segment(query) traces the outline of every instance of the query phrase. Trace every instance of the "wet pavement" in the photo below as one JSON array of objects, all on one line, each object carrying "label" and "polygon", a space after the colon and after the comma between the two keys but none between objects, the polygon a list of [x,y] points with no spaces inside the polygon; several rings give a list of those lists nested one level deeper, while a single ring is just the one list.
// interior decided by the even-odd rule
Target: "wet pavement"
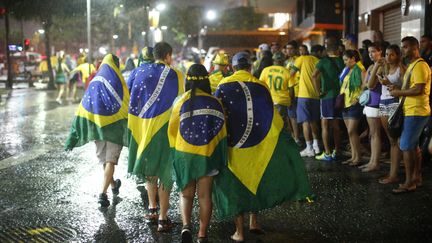
[{"label": "wet pavement", "polygon": [[[171,233],[162,234],[156,233],[156,227],[147,225],[143,217],[147,202],[144,188],[126,175],[127,149],[123,149],[115,177],[123,180],[119,196],[111,200],[112,194],[108,195],[113,205],[102,211],[96,202],[103,170],[94,157],[94,144],[88,144],[71,152],[65,152],[62,147],[69,130],[70,123],[77,105],[69,102],[59,106],[55,101],[55,92],[30,89],[17,89],[12,92],[7,100],[3,100],[0,106],[0,242],[4,242],[11,237],[18,237],[17,228],[26,232],[27,242],[42,232],[58,232],[53,241],[98,242],[180,242],[181,222],[178,207],[178,192],[172,192],[169,217],[177,224]],[[260,214],[260,222],[267,234],[257,237],[247,233],[246,238],[247,242],[432,242],[432,170],[429,164],[424,169],[424,179],[423,186],[413,193],[398,195],[391,194],[391,189],[397,185],[379,185],[376,180],[388,171],[389,165],[383,163],[380,172],[362,173],[358,169],[342,165],[338,162],[328,163],[307,159],[306,163],[309,176],[316,198],[313,203],[291,202]],[[235,227],[231,221],[212,220],[209,232],[210,242],[229,242],[229,235],[233,233]],[[194,218],[197,219],[197,208],[194,208]],[[64,229],[63,233],[54,229]],[[403,167],[400,171],[402,179]],[[194,227],[196,233],[197,222]]]}]

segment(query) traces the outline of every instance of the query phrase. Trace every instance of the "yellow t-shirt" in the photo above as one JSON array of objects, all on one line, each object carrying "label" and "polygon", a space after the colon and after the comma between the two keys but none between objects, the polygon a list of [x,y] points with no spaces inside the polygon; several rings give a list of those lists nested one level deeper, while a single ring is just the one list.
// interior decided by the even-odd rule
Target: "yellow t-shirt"
[{"label": "yellow t-shirt", "polygon": [[261,74],[259,79],[267,84],[270,90],[271,94],[274,104],[289,106],[291,105],[291,100],[289,94],[289,86],[290,74],[289,70],[282,66],[273,65],[268,67],[264,68]]},{"label": "yellow t-shirt", "polygon": [[299,90],[298,97],[301,98],[319,99],[319,91],[314,88],[313,84],[312,75],[315,69],[316,64],[318,63],[319,59],[311,55],[307,55],[305,56],[301,56],[296,59],[294,64],[294,68],[300,72],[299,86]]},{"label": "yellow t-shirt", "polygon": [[425,85],[423,93],[417,96],[407,96],[404,103],[404,116],[430,116],[431,110],[429,103],[429,99],[431,82],[431,71],[427,63],[423,61],[422,62],[420,58],[410,64],[407,69],[404,76],[404,82],[407,78],[412,69],[411,76],[409,82],[409,88],[413,88],[417,84],[423,84]]},{"label": "yellow t-shirt", "polygon": [[209,79],[212,93],[214,93],[215,92],[217,87],[219,83],[224,77],[221,71],[218,70],[209,75]]},{"label": "yellow t-shirt", "polygon": [[[297,97],[298,97],[299,89],[299,82],[300,76],[299,72],[295,72],[297,73],[293,76],[295,77],[290,77],[289,83],[289,87],[293,87],[294,89],[294,96]],[[286,67],[289,71],[289,72],[293,69],[295,61],[298,57],[299,56],[296,56],[288,58],[286,65]]]},{"label": "yellow t-shirt", "polygon": [[225,83],[234,82],[254,82],[264,86],[268,89],[268,86],[264,83],[260,81],[260,80],[256,78],[250,73],[244,70],[239,70],[235,72],[230,76],[224,78],[220,81],[219,85],[221,85]]},{"label": "yellow t-shirt", "polygon": [[345,94],[344,101],[345,105],[343,106],[346,108],[351,107],[354,100],[358,100],[359,96],[360,96],[362,91],[360,86],[352,92],[349,91],[349,81],[352,69],[345,77],[342,84],[340,92],[340,94]]},{"label": "yellow t-shirt", "polygon": [[89,77],[91,74],[91,73],[95,71],[95,68],[93,64],[90,65],[90,71],[89,68],[89,64],[87,63],[83,63],[76,67],[72,72],[76,71],[80,71],[82,76],[83,83],[85,83],[87,82]]}]

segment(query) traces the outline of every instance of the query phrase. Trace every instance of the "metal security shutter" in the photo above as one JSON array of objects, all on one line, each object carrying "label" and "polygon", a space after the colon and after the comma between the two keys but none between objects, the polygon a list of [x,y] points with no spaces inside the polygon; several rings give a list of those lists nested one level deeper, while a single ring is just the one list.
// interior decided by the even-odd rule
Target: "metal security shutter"
[{"label": "metal security shutter", "polygon": [[383,12],[383,28],[384,40],[389,42],[391,44],[395,44],[399,45],[400,44],[401,36],[401,19],[402,19],[400,7],[398,5],[397,7],[387,10]]}]

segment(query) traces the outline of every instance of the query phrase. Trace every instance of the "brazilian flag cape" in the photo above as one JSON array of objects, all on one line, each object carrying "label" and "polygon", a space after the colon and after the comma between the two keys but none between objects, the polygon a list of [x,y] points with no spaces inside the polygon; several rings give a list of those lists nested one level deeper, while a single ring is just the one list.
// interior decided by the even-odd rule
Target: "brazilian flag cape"
[{"label": "brazilian flag cape", "polygon": [[163,62],[158,62],[150,64],[142,65],[136,69],[134,80],[131,89],[131,95],[128,118],[129,140],[128,172],[142,179],[150,177],[157,176],[164,187],[170,188],[173,182],[172,177],[172,164],[169,160],[170,154],[170,150],[168,138],[168,123],[171,113],[172,105],[177,96],[184,92],[184,84],[182,74]]},{"label": "brazilian flag cape", "polygon": [[232,75],[232,72],[228,72],[224,73],[220,70],[215,70],[217,71],[213,71],[209,76],[209,79],[211,87],[212,94],[213,93],[215,92],[217,87],[219,83],[224,77],[228,77],[228,76]]},{"label": "brazilian flag cape", "polygon": [[261,82],[246,71],[241,70],[236,72],[231,76],[222,80],[214,96],[221,98],[227,114],[228,148],[228,166],[222,169],[219,175],[215,177],[213,197],[217,217],[222,218],[230,217],[247,212],[257,212],[264,209],[271,208],[288,200],[299,200],[306,199],[312,195],[303,160],[300,156],[298,147],[291,137],[283,131],[283,120],[274,108],[270,93],[266,85]]},{"label": "brazilian flag cape", "polygon": [[219,170],[226,165],[227,159],[227,147],[225,118],[222,104],[214,97],[198,89],[197,88],[195,95],[191,101],[191,91],[187,92],[177,99],[174,103],[168,130],[170,146],[172,149],[172,161],[176,178],[176,182],[180,191],[184,189],[190,181],[195,180],[210,173],[215,170]]},{"label": "brazilian flag cape", "polygon": [[81,146],[93,140],[102,140],[107,141],[124,146],[128,146],[127,131],[127,119],[129,99],[129,93],[122,75],[114,62],[112,54],[108,54],[104,58],[102,63],[97,73],[90,83],[84,95],[74,118],[70,132],[65,145],[65,149],[68,150]]}]

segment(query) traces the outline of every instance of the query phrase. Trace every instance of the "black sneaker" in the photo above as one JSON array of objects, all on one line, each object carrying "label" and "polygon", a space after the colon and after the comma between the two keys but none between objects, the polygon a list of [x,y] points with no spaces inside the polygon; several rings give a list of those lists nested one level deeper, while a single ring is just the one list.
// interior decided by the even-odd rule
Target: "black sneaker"
[{"label": "black sneaker", "polygon": [[112,189],[112,193],[115,195],[118,195],[119,193],[119,189],[121,186],[121,181],[122,180],[119,179],[115,180],[115,185]]},{"label": "black sneaker", "polygon": [[106,193],[101,193],[99,196],[98,202],[101,206],[102,207],[107,207],[111,204],[110,203],[109,201]]}]

